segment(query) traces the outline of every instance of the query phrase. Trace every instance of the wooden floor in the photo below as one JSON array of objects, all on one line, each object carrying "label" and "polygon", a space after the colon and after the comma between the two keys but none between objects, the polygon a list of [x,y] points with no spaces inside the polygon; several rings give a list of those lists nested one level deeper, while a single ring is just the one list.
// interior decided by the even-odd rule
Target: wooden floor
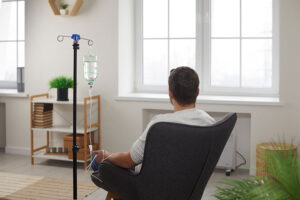
[{"label": "wooden floor", "polygon": [[[23,199],[24,200],[40,200],[59,199],[63,199],[70,200],[73,196],[73,192],[72,187],[73,185],[71,180],[67,180],[54,178],[35,176],[32,176],[14,173],[0,172],[0,198],[15,200]],[[89,182],[78,181],[78,186],[77,184],[78,192],[78,199],[82,199],[98,189],[93,183]]]},{"label": "wooden floor", "polygon": [[[0,172],[6,172],[18,174],[37,176],[53,178],[68,180],[72,180],[72,163],[64,161],[42,160],[36,159],[36,164],[32,166],[30,163],[30,156],[14,155],[6,154],[0,151]],[[216,170],[212,176],[207,186],[203,196],[202,200],[214,200],[211,196],[214,193],[215,189],[219,182],[225,178],[224,171],[222,170]],[[100,189],[83,199],[85,200],[104,200],[106,195],[106,191]],[[78,169],[78,181],[91,181],[89,173],[84,170],[83,164],[79,164]],[[239,178],[248,177],[249,172],[246,170],[238,170],[232,174],[232,177]]]}]

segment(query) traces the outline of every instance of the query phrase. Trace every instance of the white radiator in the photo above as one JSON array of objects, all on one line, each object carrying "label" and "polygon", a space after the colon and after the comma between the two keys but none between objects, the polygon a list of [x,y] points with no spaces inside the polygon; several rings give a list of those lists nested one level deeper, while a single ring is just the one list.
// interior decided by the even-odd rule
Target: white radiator
[{"label": "white radiator", "polygon": [[5,105],[4,103],[0,103],[0,149],[1,149],[5,148],[6,142],[6,135],[5,130],[6,132],[5,123],[6,123],[5,116]]},{"label": "white radiator", "polygon": [[[236,132],[233,128],[233,130],[229,139],[218,162],[216,167],[218,168],[225,169],[229,172],[230,169],[230,172],[236,168]],[[229,174],[230,176],[230,173]]]}]

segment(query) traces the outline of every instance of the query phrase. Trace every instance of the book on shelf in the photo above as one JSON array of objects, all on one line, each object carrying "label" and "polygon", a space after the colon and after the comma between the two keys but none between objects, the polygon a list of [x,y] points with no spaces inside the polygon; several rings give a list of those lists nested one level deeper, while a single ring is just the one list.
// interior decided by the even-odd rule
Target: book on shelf
[{"label": "book on shelf", "polygon": [[54,112],[52,111],[45,111],[47,112],[41,111],[36,111],[36,109],[33,113],[36,115],[44,116],[49,115],[50,115]]},{"label": "book on shelf", "polygon": [[40,125],[42,126],[38,125],[35,125],[34,128],[51,128],[52,127],[52,123],[51,125]]},{"label": "book on shelf", "polygon": [[52,120],[52,116],[50,117],[34,117],[33,120],[36,121],[48,121]]},{"label": "book on shelf", "polygon": [[36,103],[34,104],[33,117],[33,127],[36,128],[47,128],[52,127],[53,121],[53,104],[45,103]]},{"label": "book on shelf", "polygon": [[45,103],[35,103],[34,106],[34,110],[37,111],[43,112],[52,111],[53,109],[53,104]]},{"label": "book on shelf", "polygon": [[37,123],[44,124],[48,124],[53,122],[53,120],[51,119],[47,120],[33,120],[34,123],[39,124]]},{"label": "book on shelf", "polygon": [[53,112],[51,111],[52,112],[46,111],[48,112],[41,112],[35,111],[33,112],[34,116],[43,117],[48,116],[52,116]]},{"label": "book on shelf", "polygon": [[47,126],[48,127],[53,125],[53,122],[51,121],[47,121],[49,122],[33,122],[34,127],[39,126]]}]

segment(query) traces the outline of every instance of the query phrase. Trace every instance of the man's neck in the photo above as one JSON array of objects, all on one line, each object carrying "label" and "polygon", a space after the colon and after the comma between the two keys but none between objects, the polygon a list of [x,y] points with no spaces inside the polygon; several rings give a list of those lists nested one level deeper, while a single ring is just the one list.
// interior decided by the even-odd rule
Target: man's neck
[{"label": "man's neck", "polygon": [[185,105],[187,106],[182,106],[178,104],[174,104],[174,112],[181,111],[183,110],[195,108],[195,104]]}]

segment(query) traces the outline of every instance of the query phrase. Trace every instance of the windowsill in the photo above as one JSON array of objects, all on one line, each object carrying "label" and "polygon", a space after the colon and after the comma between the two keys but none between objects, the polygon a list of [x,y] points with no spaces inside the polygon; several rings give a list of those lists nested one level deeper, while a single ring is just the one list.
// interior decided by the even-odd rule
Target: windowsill
[{"label": "windowsill", "polygon": [[0,97],[14,97],[23,98],[27,98],[28,96],[28,94],[26,93],[20,93],[15,89],[0,89]]},{"label": "windowsill", "polygon": [[[245,105],[266,106],[280,106],[284,105],[280,101],[279,97],[257,97],[235,96],[218,96],[206,95],[202,95],[197,98],[197,103],[206,104],[217,104],[238,105]],[[129,101],[150,102],[169,102],[169,96],[166,94],[160,94],[140,93],[132,93],[124,95],[120,95],[114,99],[118,101]]]}]

